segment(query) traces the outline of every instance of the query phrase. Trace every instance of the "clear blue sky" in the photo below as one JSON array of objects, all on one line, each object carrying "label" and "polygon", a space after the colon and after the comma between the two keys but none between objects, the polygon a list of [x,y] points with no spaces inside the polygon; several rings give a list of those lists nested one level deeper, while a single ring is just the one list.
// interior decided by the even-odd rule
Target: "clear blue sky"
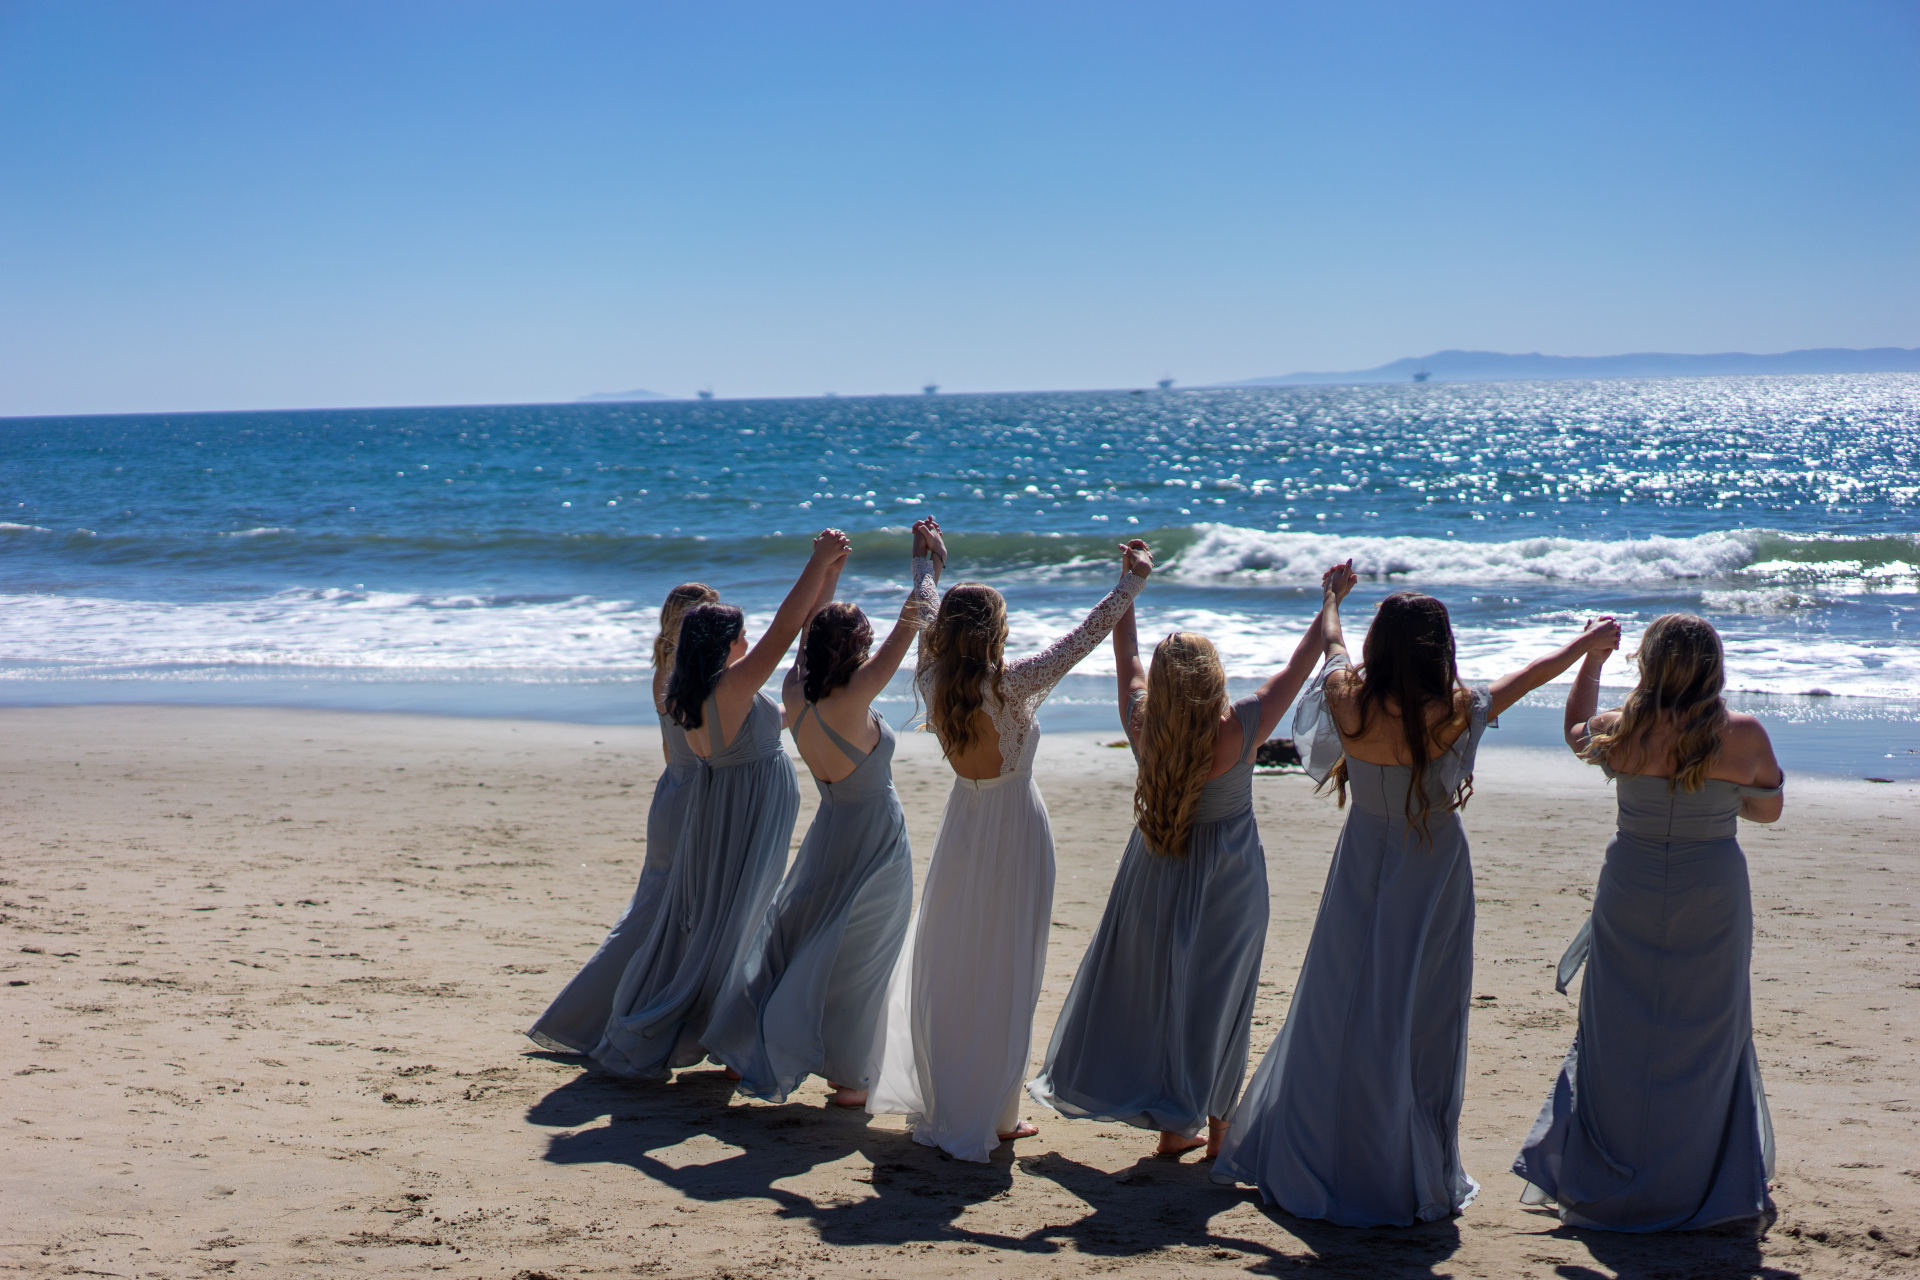
[{"label": "clear blue sky", "polygon": [[1911,1],[1774,3],[1046,3],[1042,0],[872,3],[578,3],[0,0],[0,414],[556,400],[633,387],[755,395],[1109,386],[1355,368],[1446,347],[1580,354],[1920,344],[1920,6]]}]

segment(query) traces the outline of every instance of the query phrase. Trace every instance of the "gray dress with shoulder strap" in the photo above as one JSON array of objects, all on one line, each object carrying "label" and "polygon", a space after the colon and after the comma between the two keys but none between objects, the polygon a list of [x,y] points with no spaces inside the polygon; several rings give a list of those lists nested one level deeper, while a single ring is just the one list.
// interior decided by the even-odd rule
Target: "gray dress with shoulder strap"
[{"label": "gray dress with shoulder strap", "polygon": [[1563,959],[1558,986],[1563,991],[1584,961],[1578,1031],[1542,1110],[1512,1167],[1525,1180],[1524,1203],[1556,1202],[1568,1225],[1635,1232],[1695,1229],[1765,1213],[1774,1161],[1773,1135],[1753,1042],[1750,979],[1752,916],[1746,859],[1736,837],[1741,799],[1780,793],[1713,779],[1691,794],[1660,778],[1621,774],[1617,779],[1618,829],[1608,846],[1590,915]]},{"label": "gray dress with shoulder strap", "polygon": [[800,800],[795,772],[781,745],[781,712],[764,694],[756,693],[740,732],[730,743],[723,739],[716,700],[709,698],[704,712],[715,753],[701,759],[689,785],[685,815],[662,893],[663,903],[644,942],[635,949],[618,986],[607,1025],[591,1056],[604,1069],[633,1078],[666,1079],[672,1069],[697,1064],[707,1055],[703,1040],[713,1002],[738,962],[744,942],[763,915],[783,871]]},{"label": "gray dress with shoulder strap", "polygon": [[1253,811],[1251,754],[1258,729],[1259,699],[1251,696],[1232,705],[1242,736],[1240,757],[1227,772],[1205,783],[1183,858],[1152,853],[1136,826],[1129,839],[1101,922],[1088,948],[1053,1031],[1042,1073],[1026,1086],[1031,1097],[1063,1115],[1196,1135],[1210,1117],[1226,1118],[1239,1094],[1249,1054],[1250,1025],[1268,921],[1269,898],[1265,857]]},{"label": "gray dress with shoulder strap", "polygon": [[874,749],[864,753],[833,730],[809,702],[793,729],[812,712],[824,734],[857,767],[838,783],[814,778],[820,804],[793,864],[717,1004],[705,1040],[710,1056],[741,1073],[740,1092],[780,1103],[810,1074],[853,1089],[868,1086],[875,1032],[890,975],[906,935],[912,908],[911,854],[903,811],[890,774],[897,737],[881,716],[873,716],[881,735]]},{"label": "gray dress with shoulder strap", "polygon": [[[1490,712],[1490,690],[1477,686],[1471,692],[1469,727],[1426,769],[1429,838],[1407,819],[1412,769],[1347,759],[1350,803],[1284,1027],[1264,1056],[1235,1112],[1211,1177],[1216,1181],[1253,1183],[1265,1200],[1296,1216],[1351,1226],[1405,1225],[1444,1218],[1467,1207],[1480,1188],[1462,1167],[1457,1138],[1465,1078],[1475,916],[1470,850],[1460,815],[1443,806],[1470,773]],[[1339,741],[1323,698],[1326,675],[1344,662],[1334,659],[1304,695],[1294,726],[1311,770],[1325,771],[1340,756]]]},{"label": "gray dress with shoulder strap", "polygon": [[576,976],[560,992],[526,1035],[550,1051],[588,1054],[604,1034],[619,983],[634,952],[645,942],[659,910],[691,789],[690,782],[702,764],[689,745],[684,730],[668,719],[661,723],[667,766],[655,786],[647,818],[647,852],[638,883],[626,910]]}]

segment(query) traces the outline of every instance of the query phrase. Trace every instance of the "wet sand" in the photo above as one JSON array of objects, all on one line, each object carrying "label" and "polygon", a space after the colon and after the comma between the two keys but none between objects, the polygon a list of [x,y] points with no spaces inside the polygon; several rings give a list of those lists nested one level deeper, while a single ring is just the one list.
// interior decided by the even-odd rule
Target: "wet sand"
[{"label": "wet sand", "polygon": [[[1920,869],[1915,857],[1920,785],[1794,778],[1777,827],[1742,826],[1756,890],[1755,1024],[1781,1152],[1772,1228],[1644,1238],[1571,1231],[1517,1203],[1519,1183],[1506,1170],[1572,1037],[1575,1001],[1552,992],[1552,965],[1583,915],[1611,821],[1611,791],[1568,755],[1488,746],[1469,811],[1479,897],[1475,1013],[1462,1144],[1483,1196],[1459,1219],[1406,1230],[1355,1231],[1294,1219],[1208,1181],[1204,1163],[1150,1160],[1151,1135],[1027,1110],[1043,1131],[980,1167],[913,1145],[896,1119],[826,1111],[817,1081],[786,1107],[735,1103],[715,1071],[687,1071],[669,1086],[631,1086],[538,1051],[520,1034],[622,908],[639,868],[659,738],[650,728],[241,709],[89,707],[0,711],[4,867],[0,867],[0,1081],[0,1275],[618,1276],[1077,1275],[1091,1271],[1418,1276],[1890,1276],[1920,1273]],[[1129,823],[1130,757],[1087,734],[1044,742],[1038,772],[1060,844],[1054,933],[1033,1051],[1038,1055],[1100,910]],[[1297,774],[1255,781],[1274,892],[1255,1053],[1276,1033],[1304,947],[1340,815]],[[906,735],[897,772],[922,873],[948,783],[929,740]]]}]

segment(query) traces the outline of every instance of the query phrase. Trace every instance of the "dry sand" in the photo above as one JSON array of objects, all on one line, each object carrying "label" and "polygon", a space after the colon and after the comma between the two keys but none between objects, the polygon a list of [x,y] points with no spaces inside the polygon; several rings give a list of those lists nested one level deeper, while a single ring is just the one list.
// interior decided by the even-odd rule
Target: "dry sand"
[{"label": "dry sand", "polygon": [[[88,708],[0,711],[5,851],[0,883],[0,992],[4,992],[0,1274],[189,1277],[215,1273],[329,1276],[933,1276],[987,1268],[1012,1277],[1105,1271],[1416,1276],[1883,1276],[1920,1274],[1920,1072],[1914,1045],[1920,990],[1914,785],[1793,779],[1784,822],[1743,829],[1756,889],[1755,1019],[1779,1139],[1778,1220],[1770,1230],[1640,1238],[1571,1231],[1517,1203],[1518,1181],[1505,1171],[1571,1038],[1575,1004],[1551,990],[1551,966],[1582,916],[1610,825],[1611,795],[1596,773],[1554,754],[1488,748],[1470,811],[1479,890],[1478,976],[1463,1144],[1483,1197],[1457,1220],[1407,1230],[1352,1231],[1294,1219],[1208,1181],[1203,1163],[1148,1160],[1151,1134],[1034,1114],[1042,1135],[972,1166],[912,1144],[896,1121],[823,1110],[817,1084],[788,1106],[737,1105],[713,1071],[686,1072],[670,1086],[632,1086],[536,1051],[519,1034],[621,910],[639,866],[658,736],[647,728],[228,709]],[[1043,744],[1040,777],[1060,843],[1054,937],[1034,1053],[1038,1054],[1102,905],[1127,824],[1128,757],[1083,734]],[[1255,1052],[1276,1032],[1306,940],[1339,815],[1297,775],[1255,781],[1274,894]],[[947,780],[923,736],[913,736],[897,770],[917,851],[929,850]]]}]

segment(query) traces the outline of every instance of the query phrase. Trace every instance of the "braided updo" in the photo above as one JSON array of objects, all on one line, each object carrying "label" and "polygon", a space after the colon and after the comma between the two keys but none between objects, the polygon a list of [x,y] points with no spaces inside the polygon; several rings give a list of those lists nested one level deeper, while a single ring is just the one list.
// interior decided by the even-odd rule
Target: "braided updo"
[{"label": "braided updo", "polygon": [[816,702],[848,683],[869,656],[873,635],[868,617],[854,604],[834,601],[825,606],[811,621],[804,640],[805,674],[803,690],[806,701]]},{"label": "braided updo", "polygon": [[718,603],[702,603],[687,609],[682,617],[673,668],[664,699],[665,710],[678,725],[690,731],[703,725],[704,705],[726,671],[732,644],[744,632],[744,617],[739,607]]}]

